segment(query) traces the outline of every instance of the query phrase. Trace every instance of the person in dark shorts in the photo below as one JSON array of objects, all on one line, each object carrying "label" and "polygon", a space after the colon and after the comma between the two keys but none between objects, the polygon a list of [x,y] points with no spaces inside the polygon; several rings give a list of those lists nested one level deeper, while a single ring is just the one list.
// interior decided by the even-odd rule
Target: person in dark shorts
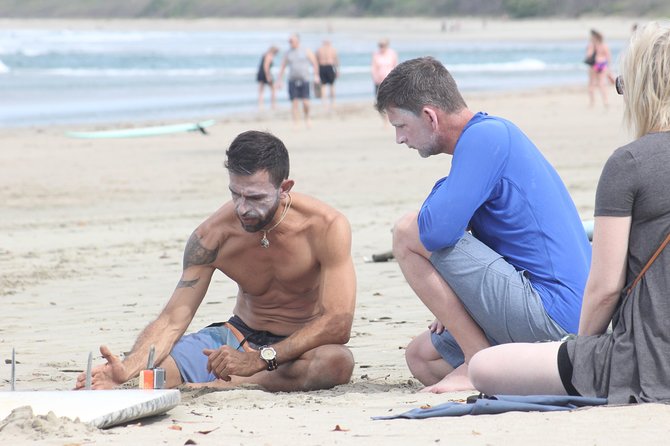
[{"label": "person in dark shorts", "polygon": [[269,88],[271,96],[271,105],[272,109],[275,109],[276,103],[276,98],[274,82],[271,71],[274,59],[279,50],[276,46],[272,46],[262,55],[257,73],[256,80],[259,85],[258,96],[258,107],[261,111],[264,107],[264,90],[266,85]]},{"label": "person in dark shorts", "polygon": [[[267,132],[247,131],[235,137],[226,153],[231,198],[198,226],[191,235],[184,250],[182,274],[171,297],[158,316],[141,332],[131,351],[121,360],[104,345],[99,348],[106,362],[92,370],[93,389],[112,389],[137,376],[146,365],[149,351],[155,346],[156,364],[166,370],[166,387],[175,387],[184,383],[227,388],[248,384],[258,385],[269,391],[304,391],[328,388],[349,382],[354,366],[353,356],[345,344],[349,341],[355,306],[356,280],[351,251],[351,229],[346,217],[334,208],[310,196],[292,191],[295,181],[289,178],[289,156],[282,141]],[[220,272],[237,285],[238,291],[230,320],[184,335],[203,301],[215,272]],[[76,388],[81,389],[86,386],[86,373],[77,377]]]},{"label": "person in dark shorts", "polygon": [[299,105],[302,103],[304,121],[307,127],[310,127],[310,120],[309,116],[310,108],[310,82],[312,78],[315,84],[320,83],[318,65],[314,53],[310,50],[301,46],[300,39],[297,34],[292,34],[289,39],[290,48],[284,57],[282,63],[278,77],[280,84],[283,78],[284,72],[288,67],[289,72],[288,77],[288,91],[292,106],[292,117],[295,126],[299,121]]},{"label": "person in dark shorts", "polygon": [[337,75],[335,67],[332,65],[319,65],[319,72],[322,85],[330,85],[334,84]]},{"label": "person in dark shorts", "polygon": [[670,400],[670,308],[668,301],[670,286],[670,248],[664,248],[670,228],[670,112],[670,27],[652,22],[632,35],[621,62],[621,75],[615,82],[617,92],[623,96],[625,118],[637,139],[615,151],[606,162],[597,186],[593,240],[593,259],[582,306],[578,335],[563,342],[531,344],[510,344],[482,350],[473,357],[470,364],[470,378],[477,389],[487,394],[565,394],[606,398],[610,404],[621,404]]},{"label": "person in dark shorts", "polygon": [[[333,107],[335,103],[335,87],[334,85],[339,73],[339,60],[337,52],[329,40],[325,39],[323,42],[321,47],[315,53],[319,68],[319,73],[322,85],[328,89],[329,108]],[[324,99],[326,95],[324,91],[321,98]]]}]

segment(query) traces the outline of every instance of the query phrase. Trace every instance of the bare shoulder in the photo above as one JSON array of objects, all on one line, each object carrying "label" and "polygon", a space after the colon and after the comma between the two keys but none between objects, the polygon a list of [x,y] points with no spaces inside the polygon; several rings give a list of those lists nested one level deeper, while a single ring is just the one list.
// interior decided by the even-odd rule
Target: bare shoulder
[{"label": "bare shoulder", "polygon": [[184,269],[190,266],[210,264],[214,263],[218,256],[219,250],[226,240],[235,230],[234,224],[235,220],[232,203],[228,202],[212,214],[193,231],[188,240],[184,252]]},{"label": "bare shoulder", "polygon": [[351,234],[351,230],[349,222],[346,216],[340,211],[328,204],[314,197],[303,194],[292,193],[294,201],[294,208],[301,213],[304,219],[304,228],[308,233],[311,239],[318,244],[325,242],[330,243],[334,241],[342,243],[346,246],[350,245]]},{"label": "bare shoulder", "polygon": [[336,220],[340,220],[347,221],[347,220],[343,213],[332,206],[312,196],[300,193],[290,192],[293,199],[293,207],[301,212],[304,216],[318,221],[322,224]]}]

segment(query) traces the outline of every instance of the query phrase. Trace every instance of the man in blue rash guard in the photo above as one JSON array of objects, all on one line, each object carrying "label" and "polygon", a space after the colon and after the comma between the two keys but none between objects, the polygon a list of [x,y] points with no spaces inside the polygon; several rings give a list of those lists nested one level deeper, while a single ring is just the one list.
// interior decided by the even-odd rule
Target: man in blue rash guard
[{"label": "man in blue rash guard", "polygon": [[422,157],[445,153],[453,156],[449,176],[438,180],[419,212],[406,215],[397,222],[393,231],[393,252],[409,285],[436,318],[427,331],[413,339],[406,351],[406,360],[413,375],[426,386],[424,390],[438,393],[473,388],[467,373],[468,360],[479,350],[495,344],[555,340],[577,331],[583,291],[588,274],[591,254],[590,246],[573,201],[557,173],[523,132],[508,120],[469,110],[450,74],[440,62],[430,57],[408,60],[397,66],[381,84],[377,96],[376,110],[387,115],[396,132],[396,142],[417,150]]}]

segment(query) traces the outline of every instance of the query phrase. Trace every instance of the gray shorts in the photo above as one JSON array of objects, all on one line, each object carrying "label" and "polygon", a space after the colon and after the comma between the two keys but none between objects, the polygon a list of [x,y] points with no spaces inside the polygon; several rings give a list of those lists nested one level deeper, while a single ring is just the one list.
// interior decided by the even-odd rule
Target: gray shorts
[{"label": "gray shorts", "polygon": [[[459,298],[468,312],[483,331],[492,345],[515,342],[531,342],[551,340],[559,340],[568,333],[549,317],[545,310],[541,299],[523,271],[518,271],[501,256],[467,232],[455,246],[431,253],[430,261]],[[451,334],[445,330],[441,335],[433,333],[431,337],[433,345],[443,358],[454,368],[464,363],[463,352]]]}]

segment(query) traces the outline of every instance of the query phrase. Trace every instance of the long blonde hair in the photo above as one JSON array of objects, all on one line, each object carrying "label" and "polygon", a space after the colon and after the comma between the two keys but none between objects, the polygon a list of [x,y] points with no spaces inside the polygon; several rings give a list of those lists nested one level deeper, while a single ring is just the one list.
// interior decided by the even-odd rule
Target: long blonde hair
[{"label": "long blonde hair", "polygon": [[623,57],[621,65],[621,72],[623,76],[625,109],[624,118],[626,122],[638,138],[648,133],[656,131],[670,130],[670,27],[660,25],[656,22],[651,22],[635,32]]}]

